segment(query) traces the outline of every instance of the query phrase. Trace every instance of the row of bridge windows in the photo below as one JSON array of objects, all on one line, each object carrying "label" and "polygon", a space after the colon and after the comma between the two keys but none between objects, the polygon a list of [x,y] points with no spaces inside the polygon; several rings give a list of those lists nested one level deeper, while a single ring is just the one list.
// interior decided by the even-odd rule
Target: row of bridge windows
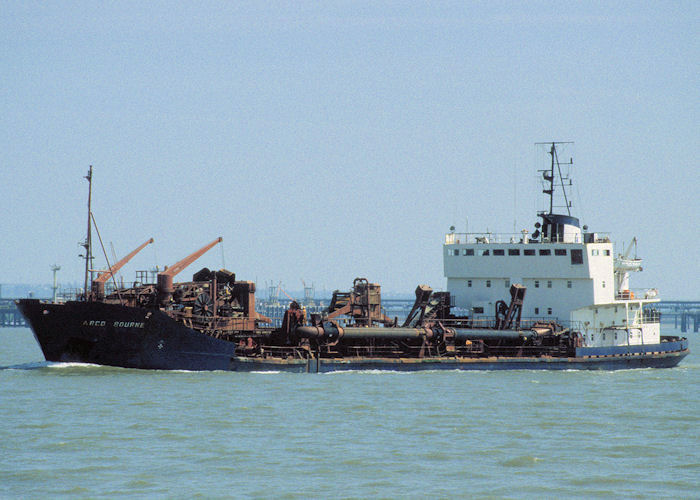
[{"label": "row of bridge windows", "polygon": [[[472,256],[476,255],[487,256],[491,255],[498,256],[502,256],[506,255],[505,249],[478,249],[478,253],[472,248],[465,248],[461,250],[461,255],[466,256]],[[522,255],[529,256],[536,256],[536,249],[522,249]],[[512,256],[517,256],[521,255],[521,249],[507,249],[507,255]],[[554,249],[554,255],[561,256],[567,256],[567,249],[556,248],[558,249]],[[552,249],[539,249],[539,256],[547,256],[552,255]],[[453,250],[453,255],[456,256],[460,255],[460,249]],[[573,253],[578,250],[572,250]]]},{"label": "row of bridge windows", "polygon": [[[473,255],[487,256],[491,255],[496,256],[506,256],[506,249],[484,249],[464,248],[460,249],[449,250],[450,254],[454,256],[475,256]],[[552,249],[532,249],[522,249],[522,255],[527,256],[535,256],[537,251],[540,256],[552,256]],[[570,254],[571,258],[571,264],[583,264],[583,255],[581,249],[572,249]],[[507,255],[512,256],[521,256],[521,248],[507,249]],[[564,248],[554,248],[554,256],[567,256],[567,249]]]},{"label": "row of bridge windows", "polygon": [[[541,284],[544,286],[545,282],[547,288],[553,288],[553,280],[534,280],[534,288],[540,288]],[[492,280],[488,279],[484,281],[487,288],[491,288],[492,284]],[[509,279],[503,280],[505,288],[509,288],[511,284]],[[573,280],[567,280],[566,284],[567,288],[573,288]],[[469,279],[467,282],[467,287],[472,288],[473,286],[473,282],[478,280],[473,280]],[[603,289],[605,286],[605,282],[603,282]]]}]

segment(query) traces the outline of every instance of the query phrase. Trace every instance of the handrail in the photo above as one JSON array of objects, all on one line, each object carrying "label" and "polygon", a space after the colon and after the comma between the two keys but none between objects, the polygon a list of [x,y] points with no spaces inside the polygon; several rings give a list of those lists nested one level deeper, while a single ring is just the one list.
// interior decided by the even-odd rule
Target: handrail
[{"label": "handrail", "polygon": [[[546,243],[569,244],[573,243],[582,244],[581,236],[577,236],[576,241],[564,241],[564,235],[557,239],[543,238],[536,240],[530,240],[528,233],[513,233],[509,232],[505,233],[483,232],[457,233],[450,232],[445,234],[445,245],[458,244],[521,244],[526,243],[531,244]],[[611,241],[609,236],[611,233],[596,232],[596,243],[607,243]]]},{"label": "handrail", "polygon": [[615,300],[635,302],[643,301],[646,302],[659,302],[658,294],[658,290],[645,288],[629,288],[631,289],[618,290],[615,295]]}]

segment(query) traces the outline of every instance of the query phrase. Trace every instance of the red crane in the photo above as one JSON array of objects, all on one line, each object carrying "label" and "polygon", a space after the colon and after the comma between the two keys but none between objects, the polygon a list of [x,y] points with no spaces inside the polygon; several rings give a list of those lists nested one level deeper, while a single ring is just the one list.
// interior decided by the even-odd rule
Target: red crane
[{"label": "red crane", "polygon": [[92,293],[97,300],[100,300],[104,298],[105,290],[105,283],[138,253],[148,245],[154,242],[154,238],[150,238],[126,256],[112,266],[111,266],[109,270],[101,272],[92,282]]},{"label": "red crane", "polygon": [[192,254],[186,257],[158,274],[157,280],[158,296],[158,300],[161,305],[166,305],[170,300],[174,291],[173,284],[173,277],[183,270],[209,250],[222,241],[221,236]]}]

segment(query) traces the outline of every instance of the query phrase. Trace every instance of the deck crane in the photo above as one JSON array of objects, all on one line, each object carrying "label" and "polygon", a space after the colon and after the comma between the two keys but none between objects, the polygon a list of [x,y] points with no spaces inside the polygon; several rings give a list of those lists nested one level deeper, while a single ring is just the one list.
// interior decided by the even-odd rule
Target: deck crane
[{"label": "deck crane", "polygon": [[[614,269],[616,285],[616,291],[621,297],[626,299],[633,298],[633,294],[629,290],[629,273],[642,271],[642,260],[636,256],[637,237],[634,237],[627,247],[624,253],[620,254],[615,258],[614,265]],[[630,253],[633,247],[635,248],[635,257],[630,259]]]},{"label": "deck crane", "polygon": [[159,304],[163,306],[167,305],[171,298],[174,291],[173,284],[173,278],[205,253],[222,241],[221,236],[195,252],[157,274],[157,280],[158,300]]},{"label": "deck crane", "polygon": [[105,293],[105,283],[114,275],[138,253],[148,245],[154,242],[154,238],[151,238],[145,242],[119,261],[110,267],[108,270],[100,272],[96,278],[92,281],[91,290],[93,298],[97,300],[103,300]]}]

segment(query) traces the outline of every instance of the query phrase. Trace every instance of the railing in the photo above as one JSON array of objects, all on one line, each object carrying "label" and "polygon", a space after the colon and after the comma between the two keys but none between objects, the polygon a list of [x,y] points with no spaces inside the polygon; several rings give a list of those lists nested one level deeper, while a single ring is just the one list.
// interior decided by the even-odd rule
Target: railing
[{"label": "railing", "polygon": [[[472,233],[450,233],[445,234],[445,245],[458,244],[515,244],[530,243],[534,244],[541,243],[574,243],[578,244],[582,243],[582,235],[576,235],[573,241],[569,241],[571,236],[560,235],[556,238],[548,238],[542,237],[538,239],[531,239],[527,232],[515,233],[494,233],[490,232]],[[596,233],[595,243],[610,242],[609,233]]]},{"label": "railing", "polygon": [[[447,328],[482,329],[496,329],[496,319],[491,316],[486,317],[480,317],[458,318],[439,320],[433,320],[439,322],[442,326]],[[523,317],[520,321],[519,330],[529,330],[536,327],[545,327],[551,325],[556,324],[563,328],[581,332],[581,323],[577,321],[553,321],[551,317]],[[510,329],[515,329],[515,322]]]},{"label": "railing", "polygon": [[[273,320],[270,326],[281,327],[284,315],[289,307],[288,303],[269,303],[263,300],[258,300],[256,303],[256,312],[257,312]],[[328,306],[322,300],[319,304],[309,305],[302,304],[302,306],[306,311],[307,320],[310,319],[310,314],[319,314],[325,312]]]},{"label": "railing", "polygon": [[72,301],[77,300],[83,296],[83,288],[69,288],[67,289],[62,289],[57,292],[57,301],[60,302]]},{"label": "railing", "polygon": [[630,289],[618,291],[615,295],[615,300],[648,300],[657,299],[658,290],[654,289],[648,289],[637,288],[633,289]]},{"label": "railing", "polygon": [[481,243],[485,244],[492,243],[524,243],[524,236],[527,237],[527,234],[523,235],[522,233],[494,233],[488,232],[486,233],[447,233],[445,236],[445,244],[468,244]]},{"label": "railing", "polygon": [[640,323],[645,324],[656,323],[660,323],[661,316],[660,312],[654,309],[645,309]]}]

